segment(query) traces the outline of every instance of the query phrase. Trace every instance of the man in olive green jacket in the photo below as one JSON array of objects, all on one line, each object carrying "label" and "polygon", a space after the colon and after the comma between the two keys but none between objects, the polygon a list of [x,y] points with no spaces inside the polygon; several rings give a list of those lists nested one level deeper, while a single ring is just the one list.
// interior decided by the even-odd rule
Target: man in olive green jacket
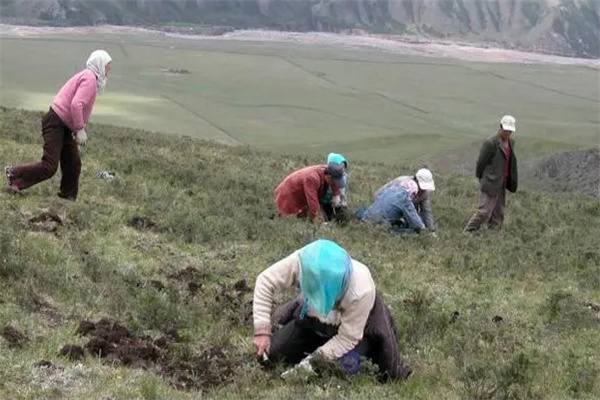
[{"label": "man in olive green jacket", "polygon": [[505,190],[515,193],[518,185],[517,162],[514,150],[514,140],[510,139],[511,134],[515,132],[516,121],[514,117],[507,115],[500,120],[500,128],[495,136],[485,141],[480,152],[476,168],[476,176],[480,182],[480,194],[478,210],[471,218],[465,228],[465,232],[475,232],[485,223],[492,229],[500,229],[504,218],[505,198]]}]

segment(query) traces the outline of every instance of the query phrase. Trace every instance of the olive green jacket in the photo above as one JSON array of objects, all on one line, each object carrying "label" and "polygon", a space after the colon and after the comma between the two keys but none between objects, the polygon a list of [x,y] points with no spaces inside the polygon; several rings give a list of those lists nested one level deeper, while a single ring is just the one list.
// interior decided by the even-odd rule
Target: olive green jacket
[{"label": "olive green jacket", "polygon": [[517,161],[514,149],[514,141],[509,139],[511,151],[509,175],[505,183],[503,179],[504,168],[506,160],[502,140],[498,135],[495,135],[484,142],[481,148],[476,167],[476,176],[480,182],[480,187],[482,191],[490,195],[495,195],[505,188],[511,192],[516,192],[518,184]]}]

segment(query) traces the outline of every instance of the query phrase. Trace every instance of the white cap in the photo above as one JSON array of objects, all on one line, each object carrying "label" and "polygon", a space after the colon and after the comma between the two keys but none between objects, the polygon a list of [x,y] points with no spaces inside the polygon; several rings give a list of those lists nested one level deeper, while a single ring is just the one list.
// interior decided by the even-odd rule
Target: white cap
[{"label": "white cap", "polygon": [[418,170],[415,176],[421,190],[430,191],[434,191],[435,187],[432,172],[428,169],[424,168],[419,170]]},{"label": "white cap", "polygon": [[515,132],[516,128],[516,121],[514,117],[509,115],[504,115],[506,116],[503,116],[500,122],[502,129],[506,131]]}]

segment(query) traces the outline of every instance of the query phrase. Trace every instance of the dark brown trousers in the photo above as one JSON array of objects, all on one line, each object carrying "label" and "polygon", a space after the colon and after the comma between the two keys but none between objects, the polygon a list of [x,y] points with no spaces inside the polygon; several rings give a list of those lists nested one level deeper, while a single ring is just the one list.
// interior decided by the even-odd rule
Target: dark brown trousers
[{"label": "dark brown trousers", "polygon": [[37,163],[14,167],[11,170],[13,184],[22,190],[37,184],[50,178],[55,174],[60,163],[62,176],[59,196],[72,200],[76,199],[78,192],[79,179],[81,168],[81,160],[79,150],[71,131],[51,108],[44,116],[42,120],[43,154],[41,161]]}]

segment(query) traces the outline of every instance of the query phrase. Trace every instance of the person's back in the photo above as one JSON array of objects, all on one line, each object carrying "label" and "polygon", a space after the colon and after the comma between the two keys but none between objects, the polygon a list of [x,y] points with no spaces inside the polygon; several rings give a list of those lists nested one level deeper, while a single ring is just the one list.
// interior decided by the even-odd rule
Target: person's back
[{"label": "person's back", "polygon": [[[302,217],[309,216],[313,218],[320,216],[320,209],[319,198],[324,195],[328,187],[325,178],[325,172],[326,166],[322,165],[316,165],[303,168],[293,172],[286,177],[275,189],[275,202],[278,210],[281,215],[292,215]],[[335,194],[338,193],[337,188]]]},{"label": "person's back", "polygon": [[400,220],[403,215],[402,209],[403,203],[410,202],[410,199],[405,189],[398,186],[390,186],[382,191],[371,206],[366,211],[363,217],[366,220],[379,223],[386,222],[392,224]]},{"label": "person's back", "polygon": [[405,188],[398,186],[391,186],[381,192],[372,205],[359,216],[360,219],[366,222],[390,224],[394,229],[398,229],[397,233],[402,234],[409,234],[418,233],[425,227],[417,212],[408,192]]},{"label": "person's back", "polygon": [[436,227],[433,216],[431,201],[432,194],[435,189],[432,172],[425,168],[420,168],[414,176],[405,175],[396,177],[377,190],[374,194],[374,200],[383,192],[389,188],[394,187],[404,188],[407,192],[421,220],[425,225],[428,230],[435,233]]},{"label": "person's back", "polygon": [[377,190],[374,194],[375,199],[382,193],[386,190],[392,187],[397,187],[404,188],[408,192],[411,199],[418,193],[419,189],[417,184],[414,180],[412,176],[404,175],[406,176],[399,176],[390,181]]},{"label": "person's back", "polygon": [[84,128],[87,124],[97,95],[97,88],[96,77],[93,71],[89,69],[85,69],[75,75],[66,82],[54,99],[51,107],[65,124],[74,132]]}]

